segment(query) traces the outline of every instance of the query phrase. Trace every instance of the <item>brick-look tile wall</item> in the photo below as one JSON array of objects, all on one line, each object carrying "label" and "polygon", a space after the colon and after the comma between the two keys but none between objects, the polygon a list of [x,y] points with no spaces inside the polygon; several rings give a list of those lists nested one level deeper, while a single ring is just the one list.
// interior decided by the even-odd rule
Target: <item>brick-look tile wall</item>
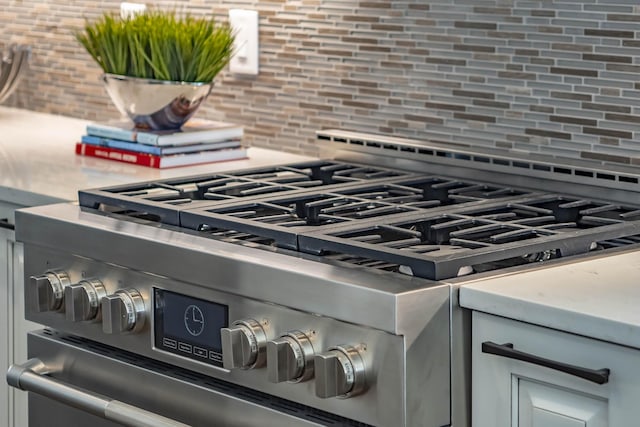
[{"label": "brick-look tile wall", "polygon": [[[500,0],[479,2],[474,0],[301,0],[175,1],[155,3],[163,7],[179,6],[194,14],[209,13],[224,19],[229,8],[248,8],[260,11],[261,73],[257,79],[238,79],[224,72],[199,116],[245,123],[249,144],[315,155],[314,130],[332,127],[484,147],[488,147],[632,165],[640,163],[640,7],[635,0]],[[100,72],[71,36],[83,23],[83,17],[93,17],[104,10],[118,10],[119,0],[5,0],[0,15],[0,43],[23,42],[33,45],[32,69],[8,105],[90,119],[118,116],[98,80]]]}]

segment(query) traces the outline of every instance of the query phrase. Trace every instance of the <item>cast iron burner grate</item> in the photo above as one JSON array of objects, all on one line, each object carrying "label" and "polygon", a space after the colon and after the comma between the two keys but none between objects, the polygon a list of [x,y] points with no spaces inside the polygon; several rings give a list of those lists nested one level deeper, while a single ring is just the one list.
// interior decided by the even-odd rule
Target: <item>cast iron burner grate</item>
[{"label": "cast iron burner grate", "polygon": [[234,172],[204,175],[138,183],[92,190],[83,190],[79,192],[80,206],[117,212],[122,210],[140,212],[153,216],[160,222],[172,225],[180,225],[179,212],[184,209],[210,204],[214,202],[219,204],[242,199],[254,199],[266,195],[290,191],[329,186],[337,186],[363,182],[412,176],[409,172],[371,166],[329,161],[316,161],[296,164],[252,169]]},{"label": "cast iron burner grate", "polygon": [[204,235],[223,242],[243,245],[249,247],[264,249],[276,246],[274,239],[263,237],[248,233],[245,233],[234,230],[219,228],[212,228],[204,226],[198,231],[200,235]]},{"label": "cast iron burner grate", "polygon": [[[371,269],[403,274],[410,275],[414,275],[409,267],[404,265],[368,258],[355,256],[342,253],[335,253],[333,254],[325,255],[324,259],[367,269]],[[461,275],[497,270],[503,268],[511,267],[539,262],[545,260],[534,257],[521,256],[497,261],[495,262],[489,262],[474,266],[473,269],[463,269],[457,273]],[[599,241],[592,245],[589,252],[623,247],[631,245],[640,245],[640,235],[636,235],[623,238]]]},{"label": "cast iron burner grate", "polygon": [[333,190],[333,192],[365,199],[383,201],[387,203],[395,203],[413,207],[428,208],[478,201],[499,199],[530,194],[524,191],[508,187],[475,182],[464,181],[435,176],[420,176],[400,180],[394,183],[374,184],[369,184],[342,190]]},{"label": "cast iron burner grate", "polygon": [[[622,244],[631,236],[640,234],[637,230],[640,219],[639,209],[550,194],[531,192],[499,185],[425,174],[421,175],[386,168],[331,161],[314,161],[294,164],[147,182],[79,192],[80,206],[112,213],[200,231],[204,235],[249,245],[279,247],[314,254],[348,255],[380,269],[399,269],[421,277],[438,280],[469,272],[587,252],[595,246],[604,248]],[[595,242],[607,241],[605,246]]]},{"label": "cast iron burner grate", "polygon": [[236,230],[273,239],[276,245],[290,249],[298,249],[297,234],[306,231],[331,228],[338,224],[365,221],[460,204],[487,201],[494,199],[508,199],[523,195],[532,194],[514,189],[427,176],[404,179],[397,183],[361,184],[344,188],[333,188],[331,192],[321,193],[315,192],[296,192],[264,197],[256,201],[240,201],[223,205],[214,203],[210,206],[184,210],[180,214],[180,222],[183,227],[196,230],[205,230],[219,228]]},{"label": "cast iron burner grate", "polygon": [[335,184],[386,179],[412,175],[404,171],[366,165],[360,165],[331,161],[316,161],[289,165],[284,165],[261,169],[236,172],[231,175],[247,179],[271,182],[277,184],[290,185],[300,188],[315,187]]},{"label": "cast iron burner grate", "polygon": [[330,193],[321,193],[317,194],[294,194],[287,196],[275,197],[256,202],[238,203],[231,205],[189,210],[181,213],[181,223],[183,227],[196,230],[207,230],[215,228],[231,229],[273,239],[276,245],[290,249],[297,249],[297,234],[304,231],[332,226],[342,223],[375,218],[402,213],[415,212],[419,209],[413,206],[413,201],[406,204],[386,203],[382,201],[365,199]]},{"label": "cast iron burner grate", "polygon": [[405,272],[428,279],[441,280],[462,274],[589,252],[597,248],[600,241],[607,241],[608,246],[622,244],[625,240],[633,242],[640,233],[640,210],[636,209],[554,195],[527,197],[519,201],[462,208],[450,213],[411,214],[399,219],[364,226],[344,227],[324,233],[306,233],[299,235],[299,249],[304,252],[329,255],[334,258],[346,255],[400,265]]}]

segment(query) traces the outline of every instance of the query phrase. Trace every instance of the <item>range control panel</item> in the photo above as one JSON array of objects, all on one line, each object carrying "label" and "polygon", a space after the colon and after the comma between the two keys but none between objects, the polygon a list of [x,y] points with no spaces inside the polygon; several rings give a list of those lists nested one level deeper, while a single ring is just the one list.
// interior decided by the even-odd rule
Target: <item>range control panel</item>
[{"label": "range control panel", "polygon": [[[185,359],[223,369],[241,378],[246,372],[269,384],[311,382],[316,398],[349,398],[364,393],[371,381],[371,354],[367,352],[367,341],[336,321],[211,290],[201,295],[188,293],[189,285],[157,278],[151,280],[143,273],[126,271],[126,280],[115,280],[94,275],[89,279],[86,270],[80,274],[62,269],[52,269],[30,278],[27,291],[31,319],[71,333],[76,333],[124,349],[137,351],[148,353],[145,336],[151,338],[151,354],[168,353],[163,359],[189,368]],[[343,336],[339,341],[332,341],[333,336]],[[322,323],[331,323],[333,327],[325,327]],[[169,355],[180,356],[177,360]]]}]

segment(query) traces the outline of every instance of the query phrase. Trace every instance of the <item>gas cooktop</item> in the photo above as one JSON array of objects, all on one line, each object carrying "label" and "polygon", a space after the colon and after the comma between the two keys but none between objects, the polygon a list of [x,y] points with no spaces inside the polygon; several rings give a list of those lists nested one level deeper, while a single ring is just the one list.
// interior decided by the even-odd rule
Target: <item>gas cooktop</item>
[{"label": "gas cooktop", "polygon": [[91,190],[79,191],[80,206],[128,217],[142,218],[235,243],[278,247],[324,257],[331,260],[438,280],[516,265],[536,262],[624,245],[640,243],[640,208],[539,191],[533,191],[457,178],[367,165],[334,161],[316,161],[279,166],[155,181]]}]

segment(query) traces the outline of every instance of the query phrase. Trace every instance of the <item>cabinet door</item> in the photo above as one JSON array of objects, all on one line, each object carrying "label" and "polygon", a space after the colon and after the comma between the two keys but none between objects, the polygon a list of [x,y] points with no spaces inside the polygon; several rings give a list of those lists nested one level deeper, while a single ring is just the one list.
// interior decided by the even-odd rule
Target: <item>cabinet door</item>
[{"label": "cabinet door", "polygon": [[[472,373],[472,426],[477,427],[625,427],[637,425],[640,417],[640,350],[629,348],[483,313],[473,312]],[[508,344],[521,353],[527,355],[528,361],[519,360],[507,351],[504,355],[493,354],[483,343]],[[608,380],[601,384],[581,377],[587,370],[596,371],[604,368],[609,369]],[[562,370],[568,366],[574,369]]]},{"label": "cabinet door", "polygon": [[[41,325],[25,320],[24,283],[24,265],[23,246],[21,242],[10,241],[12,247],[13,257],[12,274],[11,299],[13,307],[12,320],[13,318],[12,329],[9,331],[13,338],[13,346],[10,363],[21,363],[28,359],[27,344],[27,333],[32,330],[41,329]],[[28,425],[28,393],[12,389],[14,393],[13,400],[14,427],[23,427]]]},{"label": "cabinet door", "polygon": [[[10,326],[12,313],[11,308],[11,295],[10,291],[12,280],[13,231],[7,228],[0,228],[0,338],[0,372],[5,373],[10,363],[13,343],[11,339]],[[13,425],[13,415],[9,408],[10,399],[13,394],[12,389],[6,386],[4,379],[0,379],[3,385],[0,388],[0,427],[8,427]]]},{"label": "cabinet door", "polygon": [[[0,316],[0,368],[2,375],[1,381],[5,384],[4,375],[9,365],[15,363],[21,363],[27,360],[27,331],[42,328],[38,324],[26,321],[24,317],[24,279],[23,248],[21,243],[16,243],[13,230],[6,228],[0,228]],[[0,427],[26,427],[28,423],[27,393],[19,391],[13,388],[0,386]]]},{"label": "cabinet door", "polygon": [[512,413],[517,413],[518,427],[608,427],[608,407],[606,399],[578,393],[574,390],[566,389],[550,384],[546,384],[521,378],[516,380],[514,387],[518,397],[512,400],[517,405],[512,409]]}]

